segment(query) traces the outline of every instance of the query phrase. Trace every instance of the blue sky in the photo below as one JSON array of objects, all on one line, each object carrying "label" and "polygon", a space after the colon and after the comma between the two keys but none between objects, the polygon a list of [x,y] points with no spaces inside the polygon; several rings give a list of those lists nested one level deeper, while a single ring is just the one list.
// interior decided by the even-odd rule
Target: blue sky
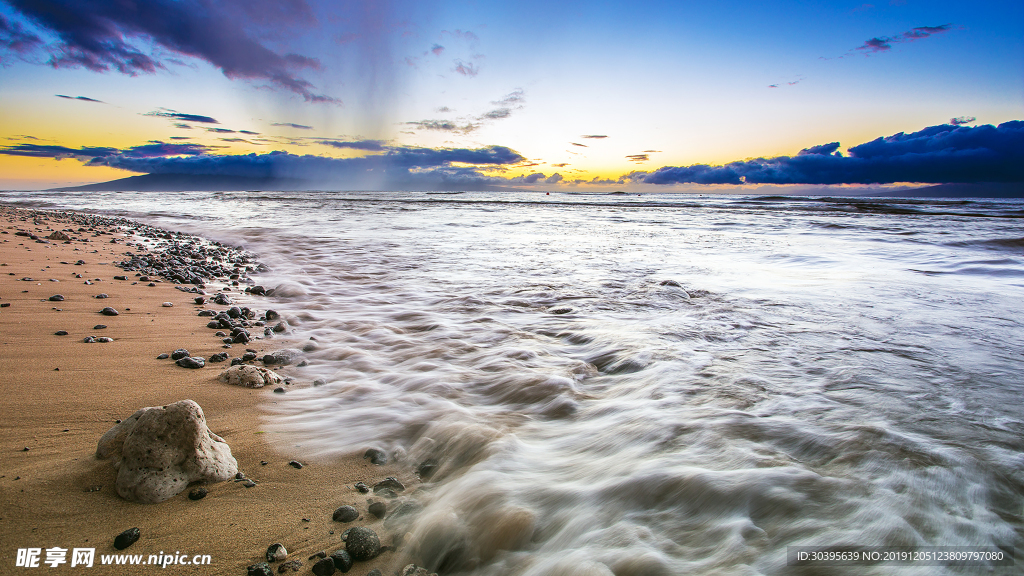
[{"label": "blue sky", "polygon": [[[128,14],[116,2],[99,0],[0,0],[0,188],[33,188],[103,181],[153,171],[231,174],[239,165],[260,166],[263,175],[300,175],[305,168],[335,187],[462,187],[694,189],[691,174],[715,174],[715,183],[755,182],[824,184],[869,183],[875,179],[928,178],[917,155],[926,148],[939,165],[960,162],[946,179],[1020,178],[1011,165],[1020,160],[1024,113],[1024,9],[1019,2],[738,2],[377,2],[152,0]],[[892,138],[884,170],[849,150],[878,138]],[[801,151],[832,143],[829,172],[806,173],[807,161],[793,161]],[[899,133],[914,134],[921,147],[910,153]],[[766,165],[787,175],[763,179]],[[756,170],[735,163],[761,158]],[[713,168],[732,166],[731,176]]]}]

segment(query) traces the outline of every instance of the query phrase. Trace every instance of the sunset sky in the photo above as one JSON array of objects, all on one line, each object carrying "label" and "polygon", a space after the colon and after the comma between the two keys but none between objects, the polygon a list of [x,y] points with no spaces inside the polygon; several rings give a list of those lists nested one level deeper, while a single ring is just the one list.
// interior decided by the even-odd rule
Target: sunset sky
[{"label": "sunset sky", "polygon": [[338,188],[443,188],[460,185],[564,190],[610,187],[682,190],[701,184],[780,183],[815,184],[1023,180],[1024,121],[1024,5],[1019,0],[968,3],[937,0],[880,0],[876,2],[491,2],[483,1],[151,0],[135,3],[98,0],[0,0],[0,189],[45,188],[106,181],[150,172],[311,178]]}]

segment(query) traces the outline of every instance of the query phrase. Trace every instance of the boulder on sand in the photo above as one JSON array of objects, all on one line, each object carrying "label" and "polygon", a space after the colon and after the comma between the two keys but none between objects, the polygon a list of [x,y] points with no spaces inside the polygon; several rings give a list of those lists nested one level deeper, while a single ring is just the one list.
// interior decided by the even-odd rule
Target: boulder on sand
[{"label": "boulder on sand", "polygon": [[284,384],[284,379],[276,373],[266,368],[249,365],[239,364],[231,367],[220,374],[219,380],[229,384],[251,388],[261,388],[265,386],[279,386]]},{"label": "boulder on sand", "polygon": [[212,482],[230,480],[238,471],[238,465],[227,443],[208,428],[204,414],[200,406],[192,400],[183,400],[166,406],[142,408],[127,419],[108,430],[99,441],[96,454],[99,459],[112,458],[112,464],[117,471],[116,488],[118,494],[127,500],[142,503],[158,503],[174,496],[183,491],[191,482],[202,481]]}]

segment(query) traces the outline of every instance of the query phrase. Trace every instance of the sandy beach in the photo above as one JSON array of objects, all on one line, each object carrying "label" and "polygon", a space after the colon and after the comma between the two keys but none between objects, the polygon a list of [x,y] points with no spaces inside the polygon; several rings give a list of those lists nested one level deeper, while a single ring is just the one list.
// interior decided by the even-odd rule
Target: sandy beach
[{"label": "sandy beach", "polygon": [[[234,358],[250,348],[261,354],[283,346],[284,339],[258,340],[226,350],[197,311],[203,308],[222,310],[225,306],[193,304],[195,295],[178,290],[167,279],[152,286],[113,265],[138,248],[115,228],[72,221],[69,213],[44,213],[0,207],[0,373],[0,503],[0,536],[3,573],[14,573],[18,548],[96,548],[95,564],[86,574],[146,574],[159,569],[155,566],[100,566],[100,555],[117,553],[112,542],[121,531],[138,526],[142,538],[123,553],[144,554],[210,555],[212,562],[206,566],[167,566],[174,574],[245,574],[248,565],[260,562],[269,544],[282,543],[308,574],[314,553],[342,549],[341,534],[349,526],[379,527],[380,521],[367,513],[367,496],[353,489],[355,482],[373,483],[402,472],[393,466],[375,466],[357,454],[341,461],[323,462],[306,459],[300,446],[290,452],[267,440],[260,406],[275,400],[271,388],[249,389],[226,385],[216,378],[228,365],[227,361],[191,371],[156,357],[182,347],[203,358],[225,350]],[[252,489],[231,481],[206,485],[208,496],[195,502],[187,497],[188,490],[160,504],[133,504],[116,495],[112,463],[95,458],[97,441],[112,425],[143,407],[163,405],[190,398],[203,407],[210,429],[228,443],[241,471],[258,484]],[[347,503],[361,512],[360,520],[347,524],[332,521],[332,511]],[[350,572],[363,575],[375,567],[385,568],[394,553],[386,552],[373,561],[357,563]],[[55,230],[72,229],[71,241],[50,240],[44,244],[15,232],[26,231],[43,239]],[[41,573],[79,573],[68,564],[53,568],[40,562]],[[247,304],[262,315],[269,304],[252,295]],[[83,343],[87,336],[108,336],[113,343]],[[107,305],[121,311],[115,318],[98,314]],[[293,459],[303,463],[301,470],[288,464]],[[391,537],[378,530],[385,545]],[[48,300],[59,293],[64,301]],[[239,296],[237,286],[229,294]]]}]

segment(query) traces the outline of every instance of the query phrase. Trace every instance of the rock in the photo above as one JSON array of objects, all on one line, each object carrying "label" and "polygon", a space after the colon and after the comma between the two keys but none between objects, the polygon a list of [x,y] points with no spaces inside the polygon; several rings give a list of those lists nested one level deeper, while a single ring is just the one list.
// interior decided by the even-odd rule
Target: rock
[{"label": "rock", "polygon": [[61,336],[65,336],[69,334],[67,331],[63,330],[58,330],[60,331],[55,332],[55,335]]},{"label": "rock", "polygon": [[313,386],[316,387],[322,386],[326,384],[326,381],[322,379],[315,379],[313,382]]},{"label": "rock", "polygon": [[189,493],[188,498],[191,500],[199,500],[203,498],[208,494],[208,490],[204,487],[199,487],[194,489]]},{"label": "rock", "polygon": [[282,387],[276,387],[278,388],[274,388],[273,391],[274,393],[283,394],[286,392],[286,389]]},{"label": "rock", "polygon": [[435,459],[427,459],[418,466],[418,474],[422,480],[429,480],[436,471],[440,463]]},{"label": "rock", "polygon": [[164,302],[160,305],[163,307],[173,307],[173,303],[171,302]]},{"label": "rock", "polygon": [[109,316],[115,316],[120,315],[118,311],[111,307],[104,307],[100,312],[101,314]]},{"label": "rock", "polygon": [[72,238],[65,233],[60,231],[55,231],[45,238],[52,240],[66,241],[70,241]]},{"label": "rock", "polygon": [[137,526],[133,528],[128,529],[116,536],[114,540],[114,547],[119,550],[126,549],[140,539],[140,530]]},{"label": "rock", "polygon": [[48,300],[51,301],[57,302],[64,301],[65,297],[64,296],[59,294],[55,294],[55,295],[50,296]]},{"label": "rock", "polygon": [[229,356],[226,352],[217,353],[212,355],[209,359],[210,362],[222,362],[228,360]]},{"label": "rock", "polygon": [[398,574],[398,576],[437,576],[436,573],[431,574],[426,568],[418,566],[414,564],[409,564],[404,567]]},{"label": "rock", "polygon": [[396,477],[387,477],[386,479],[373,485],[373,489],[374,493],[378,493],[384,490],[391,490],[397,492],[404,491],[405,487]]},{"label": "rock", "polygon": [[228,296],[222,293],[218,293],[217,295],[213,297],[212,301],[219,305],[230,305],[231,301]]},{"label": "rock", "polygon": [[89,337],[85,337],[83,340],[84,343],[93,343],[96,341],[95,337],[91,336],[87,336]]},{"label": "rock", "polygon": [[265,314],[266,320],[268,321],[272,321],[280,318],[280,314],[277,312],[273,310],[267,310]]},{"label": "rock", "polygon": [[289,365],[302,355],[301,351],[294,349],[283,349],[263,355],[263,360],[264,364],[271,365]]},{"label": "rock", "polygon": [[312,568],[312,572],[317,576],[331,576],[336,572],[336,568],[334,562],[331,558],[324,558],[315,563]]},{"label": "rock", "polygon": [[276,543],[269,546],[265,554],[266,560],[269,562],[281,561],[287,558],[288,553],[282,543]]},{"label": "rock", "polygon": [[304,467],[303,466],[300,462],[293,460],[288,463],[288,464],[294,468],[298,469],[302,469]]},{"label": "rock", "polygon": [[357,482],[354,486],[355,489],[361,493],[368,493],[370,490],[368,486],[365,483],[361,482]]},{"label": "rock", "polygon": [[327,558],[328,555],[327,555],[326,551],[321,551],[307,558],[311,561],[319,558],[321,559],[324,558]]},{"label": "rock", "polygon": [[172,352],[170,356],[172,360],[178,360],[190,356],[188,350],[184,349],[177,349]]},{"label": "rock", "polygon": [[257,483],[250,479],[245,479],[242,483],[243,486],[247,488],[251,488],[257,486]]},{"label": "rock", "polygon": [[205,367],[205,359],[201,357],[185,357],[176,361],[176,364],[181,367],[192,369],[197,369]]},{"label": "rock", "polygon": [[388,460],[387,454],[384,451],[377,448],[368,448],[364,454],[363,459],[369,459],[372,464],[377,465],[385,465]]},{"label": "rock", "polygon": [[214,320],[215,321],[211,321],[207,324],[207,328],[213,329],[217,329],[221,328],[221,326],[219,322]]},{"label": "rock", "polygon": [[377,556],[380,552],[381,545],[378,536],[372,529],[365,527],[354,527],[348,531],[348,537],[346,541],[346,549],[354,560],[362,561],[371,559]]},{"label": "rock", "polygon": [[98,337],[94,340],[99,343],[109,343],[114,341],[114,339],[109,337]]},{"label": "rock", "polygon": [[302,347],[302,352],[312,352],[317,350],[318,346],[315,342],[311,341],[307,341]]},{"label": "rock", "polygon": [[257,358],[257,354],[253,352],[249,351],[248,351],[242,356],[242,360],[246,362],[252,361],[256,359]]},{"label": "rock", "polygon": [[272,331],[276,333],[282,333],[286,331],[287,329],[287,325],[283,320],[276,325],[272,328]]},{"label": "rock", "polygon": [[559,315],[568,314],[573,312],[573,308],[566,306],[561,306],[559,307],[554,307],[548,310],[549,313]]},{"label": "rock", "polygon": [[197,305],[201,305],[205,304],[206,300],[205,297],[199,296],[194,299],[194,303]]},{"label": "rock", "polygon": [[104,299],[109,298],[108,294],[104,293],[102,293],[97,295],[93,298],[100,299]]},{"label": "rock", "polygon": [[368,509],[369,513],[379,519],[383,518],[386,513],[386,504],[383,502],[374,502],[369,505]]},{"label": "rock", "polygon": [[102,324],[98,324],[93,327],[94,330],[99,330],[108,328],[107,327],[107,325]]},{"label": "rock", "polygon": [[288,572],[299,572],[304,563],[298,560],[292,560],[281,564],[278,568],[278,574],[284,574]]},{"label": "rock", "polygon": [[330,558],[334,563],[336,569],[342,573],[346,573],[353,567],[353,560],[350,554],[346,550],[342,549],[331,554]]},{"label": "rock", "polygon": [[380,570],[375,568],[369,571],[366,576],[382,576],[382,574]]},{"label": "rock", "polygon": [[220,374],[219,380],[229,384],[251,388],[261,388],[265,386],[278,386],[284,383],[284,379],[274,372],[265,368],[243,364],[239,364],[231,367]]},{"label": "rock", "polygon": [[169,354],[165,353],[162,353],[155,358],[157,359],[167,359],[169,358]]},{"label": "rock", "polygon": [[212,310],[201,310],[197,315],[197,316],[204,317],[209,317],[214,316],[216,315],[214,311]]},{"label": "rock", "polygon": [[343,505],[335,510],[332,516],[332,519],[337,522],[347,523],[355,520],[359,517],[359,513],[353,506],[347,505]]},{"label": "rock", "polygon": [[227,443],[209,430],[201,407],[192,400],[184,400],[162,407],[149,407],[138,410],[132,416],[108,430],[99,441],[96,454],[99,459],[110,458],[117,473],[116,486],[117,493],[126,500],[143,503],[155,503],[163,501],[181,492],[193,481],[216,482],[228,480],[237,472],[238,466]]},{"label": "rock", "polygon": [[123,275],[116,275],[112,278],[115,280],[119,280],[126,281],[128,280],[127,276]]},{"label": "rock", "polygon": [[262,562],[257,564],[251,565],[247,567],[247,576],[272,576],[273,572],[269,564],[265,562]]}]

